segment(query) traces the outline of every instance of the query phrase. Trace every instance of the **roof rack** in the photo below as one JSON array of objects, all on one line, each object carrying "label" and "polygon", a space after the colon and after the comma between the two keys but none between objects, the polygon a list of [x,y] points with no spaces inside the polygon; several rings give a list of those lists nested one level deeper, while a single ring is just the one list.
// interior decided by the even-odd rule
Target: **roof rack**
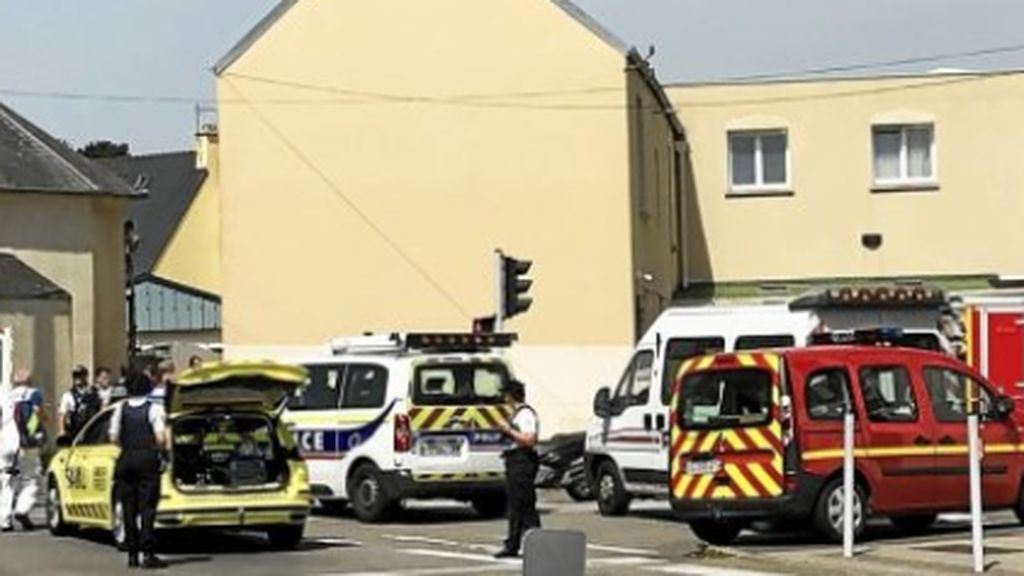
[{"label": "roof rack", "polygon": [[860,329],[849,332],[824,332],[812,334],[809,340],[810,345],[896,345],[904,338],[904,330],[899,327],[880,327],[868,329]]},{"label": "roof rack", "polygon": [[366,354],[396,353],[413,351],[428,352],[470,352],[490,350],[496,348],[508,348],[518,339],[515,333],[487,333],[483,334],[446,332],[432,332],[430,333],[395,333],[378,335],[370,334],[357,337],[337,338],[331,341],[330,346],[332,353],[336,355],[361,353]]}]

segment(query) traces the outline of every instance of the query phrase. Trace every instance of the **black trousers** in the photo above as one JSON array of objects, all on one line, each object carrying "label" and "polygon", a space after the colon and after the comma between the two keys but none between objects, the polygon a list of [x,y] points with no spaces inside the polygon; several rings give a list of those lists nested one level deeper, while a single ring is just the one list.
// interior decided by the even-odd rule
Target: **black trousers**
[{"label": "black trousers", "polygon": [[535,480],[539,465],[538,455],[535,450],[518,449],[505,453],[505,465],[509,520],[509,533],[505,545],[506,550],[519,551],[523,536],[528,530],[541,527],[539,515],[536,508],[536,497]]},{"label": "black trousers", "polygon": [[124,525],[127,549],[130,554],[153,553],[155,549],[154,527],[157,506],[159,501],[160,477],[160,464],[158,452],[154,450],[124,450],[118,459],[115,472],[117,495],[121,500],[124,512]]}]

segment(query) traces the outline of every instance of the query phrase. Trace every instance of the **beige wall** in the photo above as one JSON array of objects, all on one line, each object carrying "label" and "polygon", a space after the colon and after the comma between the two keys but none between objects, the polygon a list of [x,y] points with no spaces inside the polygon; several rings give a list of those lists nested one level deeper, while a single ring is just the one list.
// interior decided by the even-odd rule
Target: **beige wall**
[{"label": "beige wall", "polygon": [[[337,334],[399,329],[467,329],[471,318],[492,312],[494,248],[534,260],[533,310],[508,324],[529,344],[629,344],[634,337],[628,122],[624,57],[547,0],[443,0],[427,3],[385,0],[371,2],[310,0],[297,4],[217,81],[220,99],[252,103],[220,106],[224,339],[228,345],[318,344]],[[460,312],[404,260],[384,236],[433,277],[464,309]],[[376,93],[353,96],[255,81],[248,77]],[[318,104],[273,104],[280,99],[332,100]]]},{"label": "beige wall", "polygon": [[[0,193],[0,251],[10,252],[70,294],[70,362],[92,366],[102,364],[117,368],[125,357],[125,331],[121,237],[125,200],[104,198],[77,198],[60,195],[49,195]],[[70,383],[70,372],[57,375],[58,391]],[[24,346],[20,335],[15,334],[15,348]]]},{"label": "beige wall", "polygon": [[[993,273],[1016,275],[1024,274],[1024,256],[1015,248],[1024,245],[1024,174],[1018,168],[1024,155],[1024,75],[934,76],[819,82],[787,82],[770,84],[675,87],[667,88],[690,140],[696,203],[689,212],[691,273],[698,279],[721,281],[818,277]],[[910,192],[873,192],[871,124],[901,120],[933,120],[935,129],[938,190]],[[792,196],[751,198],[728,197],[726,133],[729,128],[785,128],[788,132],[791,161]],[[861,247],[861,233],[882,233],[884,246],[873,252]]]},{"label": "beige wall", "polygon": [[216,294],[221,291],[220,264],[220,178],[218,146],[214,135],[210,137],[201,136],[199,157],[208,173],[197,194],[154,268],[154,275]]}]

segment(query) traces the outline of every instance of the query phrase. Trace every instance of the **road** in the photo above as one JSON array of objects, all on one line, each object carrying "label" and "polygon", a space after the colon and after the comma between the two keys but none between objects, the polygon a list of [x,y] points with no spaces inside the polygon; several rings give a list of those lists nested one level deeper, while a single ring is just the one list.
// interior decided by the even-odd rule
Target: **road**
[{"label": "road", "polygon": [[[301,549],[290,552],[271,551],[258,535],[215,533],[186,533],[162,539],[161,551],[172,564],[170,573],[186,575],[223,574],[313,576],[426,576],[519,573],[522,565],[517,561],[495,561],[489,556],[499,548],[506,527],[503,520],[480,520],[467,507],[454,503],[414,503],[392,524],[362,525],[349,516],[316,516],[311,520]],[[836,546],[821,543],[806,534],[768,535],[748,531],[731,549],[704,549],[685,526],[673,521],[664,503],[641,503],[625,518],[601,518],[590,504],[575,504],[551,492],[542,497],[542,516],[545,527],[585,531],[588,544],[588,574],[601,576],[616,574],[684,574],[692,576],[767,576],[771,574],[818,574],[827,568],[822,562],[838,562]],[[49,574],[105,575],[123,570],[125,558],[108,545],[102,533],[83,533],[57,540],[44,531],[0,535],[0,576],[30,573],[34,576]],[[883,521],[870,529],[871,544],[880,550],[902,542]],[[964,537],[965,526],[946,523],[924,539],[912,540],[918,547],[927,541]],[[809,565],[798,561],[818,555],[818,560]]]}]

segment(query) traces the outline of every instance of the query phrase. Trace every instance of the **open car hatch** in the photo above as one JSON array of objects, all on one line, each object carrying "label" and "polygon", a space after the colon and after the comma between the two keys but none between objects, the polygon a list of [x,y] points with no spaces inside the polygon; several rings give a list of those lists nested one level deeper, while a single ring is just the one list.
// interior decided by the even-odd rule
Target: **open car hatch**
[{"label": "open car hatch", "polygon": [[268,362],[216,362],[183,372],[178,379],[169,385],[167,403],[168,411],[172,413],[213,408],[240,408],[270,412],[276,411],[295,390],[304,386],[308,381],[308,371],[302,367]]}]

